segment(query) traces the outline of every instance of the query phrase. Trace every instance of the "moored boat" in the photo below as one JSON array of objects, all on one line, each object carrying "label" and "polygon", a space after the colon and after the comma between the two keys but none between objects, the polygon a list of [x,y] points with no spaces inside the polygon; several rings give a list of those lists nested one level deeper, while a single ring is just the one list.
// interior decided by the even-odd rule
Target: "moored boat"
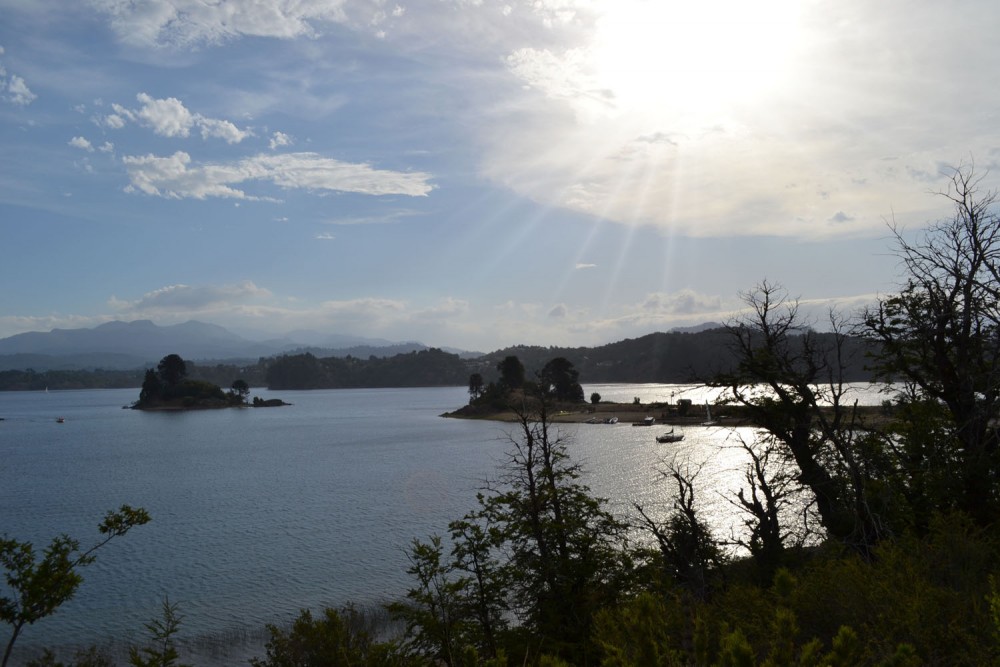
[{"label": "moored boat", "polygon": [[664,443],[677,442],[683,439],[683,434],[675,433],[674,429],[670,430],[656,437],[656,441],[659,443]]}]

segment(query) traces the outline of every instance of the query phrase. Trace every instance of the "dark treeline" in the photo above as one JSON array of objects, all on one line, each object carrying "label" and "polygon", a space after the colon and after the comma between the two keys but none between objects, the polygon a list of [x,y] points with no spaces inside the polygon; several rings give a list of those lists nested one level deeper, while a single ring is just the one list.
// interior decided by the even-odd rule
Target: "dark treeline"
[{"label": "dark treeline", "polygon": [[[257,363],[243,364],[188,361],[189,377],[226,387],[237,379],[244,379],[251,387],[291,389],[444,386],[463,386],[471,374],[479,373],[487,384],[499,379],[498,363],[508,356],[517,356],[530,376],[541,370],[553,358],[567,359],[587,382],[676,383],[698,382],[732,369],[736,360],[730,348],[726,330],[721,328],[696,333],[656,333],[592,348],[574,348],[531,346],[510,347],[470,360],[435,348],[387,356],[318,357],[310,352],[259,359]],[[140,387],[144,370],[65,370],[35,371],[29,370],[0,371],[0,390],[45,390]],[[867,353],[876,349],[875,343],[860,337],[848,337],[845,344],[852,360],[845,370],[845,380],[864,381],[872,376],[866,365]],[[823,340],[834,335],[814,332],[813,337]],[[792,341],[803,341],[804,335],[791,336]]]},{"label": "dark treeline", "polygon": [[373,356],[366,360],[353,357],[340,358],[336,357],[318,358],[309,353],[280,357],[265,361],[266,369],[264,374],[267,386],[272,389],[306,389],[374,387],[460,386],[467,383],[469,374],[468,365],[457,355],[431,349],[383,358]]},{"label": "dark treeline", "polygon": [[[548,361],[555,357],[566,358],[588,383],[695,383],[731,371],[739,361],[731,346],[731,337],[727,328],[721,327],[697,333],[662,332],[591,348],[576,348],[529,346],[516,346],[491,353],[470,362],[474,372],[479,372],[487,382],[499,379],[498,364],[507,356],[516,356],[524,365],[529,375],[541,370]],[[849,361],[844,370],[844,381],[867,381],[873,376],[866,363],[870,353],[878,350],[878,345],[865,338],[848,336],[844,342],[845,354]],[[804,328],[798,333],[793,332],[789,339],[792,346],[802,346],[807,339],[827,344],[835,338],[835,334],[815,332]]]},{"label": "dark treeline", "polygon": [[[26,391],[137,388],[142,386],[146,369],[124,370],[54,370],[38,371],[29,369],[0,371],[0,391]],[[232,364],[198,364],[188,361],[188,378],[227,387],[237,379],[242,379],[252,386],[264,386],[264,370],[266,366],[262,363],[244,366]]]}]

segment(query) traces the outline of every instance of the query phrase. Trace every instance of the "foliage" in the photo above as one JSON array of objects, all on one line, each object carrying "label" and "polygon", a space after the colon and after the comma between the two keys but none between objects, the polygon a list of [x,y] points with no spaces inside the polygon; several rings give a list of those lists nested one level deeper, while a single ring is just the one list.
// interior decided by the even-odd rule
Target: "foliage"
[{"label": "foliage", "polygon": [[579,371],[574,368],[572,363],[562,356],[551,359],[537,374],[538,386],[542,392],[552,396],[556,401],[583,401],[584,392],[579,382]]},{"label": "foliage", "polygon": [[738,366],[735,372],[714,377],[711,384],[726,388],[727,400],[743,407],[768,440],[777,464],[795,466],[797,481],[809,492],[811,504],[828,536],[865,554],[885,534],[886,526],[879,497],[870,480],[879,478],[879,457],[865,458],[865,442],[855,406],[845,404],[845,338],[843,323],[831,314],[832,336],[821,340],[804,328],[797,304],[781,287],[765,282],[743,295],[748,314],[728,325]]},{"label": "foliage", "polygon": [[237,379],[232,383],[229,397],[231,401],[240,404],[246,404],[249,396],[250,388],[247,382],[241,379]]},{"label": "foliage", "polygon": [[162,383],[168,387],[171,387],[181,382],[187,376],[187,369],[186,364],[182,358],[176,354],[168,354],[158,363],[157,370],[158,375]]},{"label": "foliage", "polygon": [[771,584],[758,584],[741,576],[738,566],[728,566],[729,581],[709,598],[696,600],[679,589],[645,593],[597,613],[594,635],[605,665],[845,665],[994,664],[1000,647],[996,609],[1000,607],[995,589],[983,587],[996,569],[997,535],[976,529],[971,521],[959,515],[938,516],[925,538],[912,535],[880,542],[870,560],[840,550],[822,549],[793,573],[780,568]]},{"label": "foliage", "polygon": [[660,554],[659,565],[668,580],[701,600],[709,595],[711,579],[723,562],[722,553],[706,522],[702,519],[695,505],[694,475],[686,474],[674,465],[670,470],[661,474],[674,480],[677,485],[678,494],[674,502],[673,511],[664,523],[657,522],[640,504],[633,505],[640,517],[639,527],[653,535]]},{"label": "foliage", "polygon": [[566,445],[549,420],[546,393],[512,407],[518,419],[500,479],[478,495],[478,508],[450,525],[452,543],[451,560],[445,562],[442,542],[436,537],[429,543],[415,542],[410,555],[417,586],[410,590],[408,607],[401,609],[413,647],[423,647],[426,655],[450,665],[460,664],[456,657],[467,646],[492,659],[505,650],[508,654],[533,654],[536,661],[542,658],[531,637],[544,637],[544,650],[549,660],[564,659],[580,665],[592,658],[591,629],[595,613],[604,606],[615,604],[629,589],[630,566],[624,546],[626,527],[605,509],[605,500],[593,497],[588,488],[579,482],[580,467],[569,460]]},{"label": "foliage", "polygon": [[924,505],[951,500],[944,496],[913,498],[922,494],[926,479],[908,472],[925,470],[945,460],[956,472],[957,487],[952,489],[957,506],[984,525],[993,522],[1000,508],[1000,495],[995,482],[1000,474],[1000,437],[993,423],[1000,415],[1000,218],[994,210],[999,199],[997,191],[978,192],[982,179],[971,165],[954,169],[948,191],[940,193],[954,205],[954,218],[933,224],[919,241],[909,242],[894,228],[899,255],[907,274],[901,292],[884,299],[864,313],[863,331],[880,346],[875,367],[881,377],[901,381],[903,390],[897,398],[901,403],[932,402],[945,408],[936,431],[944,430],[934,443],[912,441],[908,434],[898,434],[891,444],[903,451],[906,465],[901,470],[909,497]]},{"label": "foliage", "polygon": [[1,664],[6,667],[16,641],[24,627],[52,614],[64,603],[72,598],[83,580],[77,569],[93,563],[96,557],[95,552],[113,539],[124,535],[135,526],[143,525],[151,519],[144,509],[123,505],[116,511],[109,511],[99,526],[99,531],[104,537],[89,549],[81,551],[79,542],[64,534],[54,538],[39,559],[32,544],[4,537],[0,539],[0,562],[9,594],[0,598],[0,620],[11,626],[12,631]]},{"label": "foliage", "polygon": [[165,357],[158,363],[158,371],[147,369],[138,400],[134,407],[140,408],[171,407],[220,407],[245,405],[250,386],[243,380],[239,379],[234,381],[229,392],[225,392],[216,384],[203,380],[186,378],[187,364],[179,355],[173,354]]},{"label": "foliage", "polygon": [[596,405],[600,403],[601,401],[601,395],[597,392],[593,392],[590,397],[590,400],[591,404]]},{"label": "foliage", "polygon": [[162,602],[162,617],[143,624],[148,633],[148,644],[142,647],[133,646],[129,647],[129,664],[135,667],[191,667],[178,662],[179,654],[174,643],[174,636],[178,631],[183,617],[177,613],[178,604],[170,604],[169,599],[165,598]]},{"label": "foliage", "polygon": [[473,402],[483,394],[485,387],[483,376],[479,373],[472,373],[469,378],[469,386],[470,402]]},{"label": "foliage", "polygon": [[365,360],[350,356],[343,358],[336,357],[318,358],[309,353],[284,356],[263,362],[266,366],[265,377],[267,386],[272,389],[307,389],[363,387],[463,386],[469,377],[468,367],[458,355],[447,353],[435,348],[397,355],[387,358],[371,357]]},{"label": "foliage", "polygon": [[353,607],[348,606],[339,610],[328,608],[324,609],[321,617],[315,619],[309,610],[302,610],[287,631],[273,625],[268,626],[270,637],[266,645],[266,659],[255,658],[250,660],[252,667],[389,667],[420,664],[405,657],[390,643],[378,642],[373,638],[371,630],[367,628],[363,614]]},{"label": "foliage", "polygon": [[524,385],[525,379],[525,368],[522,362],[514,355],[508,355],[498,362],[496,368],[500,373],[499,384],[507,391],[518,389]]},{"label": "foliage", "polygon": [[75,650],[73,662],[67,664],[59,661],[51,650],[45,648],[40,658],[30,660],[26,663],[26,667],[114,667],[115,662],[109,653],[95,646],[91,646],[86,649]]}]

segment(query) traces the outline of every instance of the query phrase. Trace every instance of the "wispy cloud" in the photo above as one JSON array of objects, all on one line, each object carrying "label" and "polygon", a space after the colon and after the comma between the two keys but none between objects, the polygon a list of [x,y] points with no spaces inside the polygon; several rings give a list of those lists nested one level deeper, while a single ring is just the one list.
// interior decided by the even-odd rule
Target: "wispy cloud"
[{"label": "wispy cloud", "polygon": [[218,286],[193,286],[180,284],[164,287],[147,293],[140,298],[133,301],[121,300],[112,296],[108,303],[117,312],[136,313],[143,313],[173,311],[193,312],[222,305],[231,305],[253,299],[266,298],[272,296],[268,290],[259,288],[251,281],[244,281],[238,284]]},{"label": "wispy cloud", "polygon": [[123,158],[131,181],[130,188],[151,195],[169,198],[200,198],[217,197],[255,200],[262,199],[234,186],[250,182],[268,182],[285,189],[346,192],[369,195],[390,195],[426,196],[433,188],[429,175],[421,172],[402,172],[375,169],[366,164],[348,163],[311,153],[293,153],[277,155],[260,155],[230,163],[210,163],[195,165],[187,152],[179,151],[168,157],[159,157],[151,154],[142,156],[127,156]]},{"label": "wispy cloud", "polygon": [[372,225],[387,224],[395,223],[406,218],[422,215],[419,211],[404,209],[389,210],[375,216],[362,216],[331,219],[326,220],[325,224],[341,226]]},{"label": "wispy cloud", "polygon": [[373,34],[384,34],[387,21],[400,16],[402,12],[385,11],[381,2],[358,0],[303,0],[267,3],[224,0],[208,3],[197,0],[146,0],[141,5],[121,0],[92,0],[93,4],[110,17],[112,27],[122,41],[139,46],[180,47],[203,44],[214,44],[246,36],[288,39],[299,37],[313,38],[319,36],[327,25],[350,23],[368,27]]}]

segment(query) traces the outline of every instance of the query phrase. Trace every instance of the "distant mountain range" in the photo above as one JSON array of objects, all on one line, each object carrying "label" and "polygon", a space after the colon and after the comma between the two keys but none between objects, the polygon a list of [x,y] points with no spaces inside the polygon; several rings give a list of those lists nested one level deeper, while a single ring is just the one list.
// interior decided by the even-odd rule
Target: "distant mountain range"
[{"label": "distant mountain range", "polygon": [[[427,349],[426,345],[416,342],[400,342],[306,331],[292,332],[281,338],[259,341],[246,339],[220,326],[196,321],[160,327],[147,319],[129,322],[113,321],[92,328],[70,329],[55,329],[49,332],[29,332],[0,339],[0,371],[13,369],[56,370],[84,370],[88,369],[129,370],[153,366],[166,355],[175,353],[190,361],[223,361],[252,360],[286,353],[309,352],[317,356],[388,356]],[[475,357],[481,354],[454,350],[447,350],[465,357]]]}]

